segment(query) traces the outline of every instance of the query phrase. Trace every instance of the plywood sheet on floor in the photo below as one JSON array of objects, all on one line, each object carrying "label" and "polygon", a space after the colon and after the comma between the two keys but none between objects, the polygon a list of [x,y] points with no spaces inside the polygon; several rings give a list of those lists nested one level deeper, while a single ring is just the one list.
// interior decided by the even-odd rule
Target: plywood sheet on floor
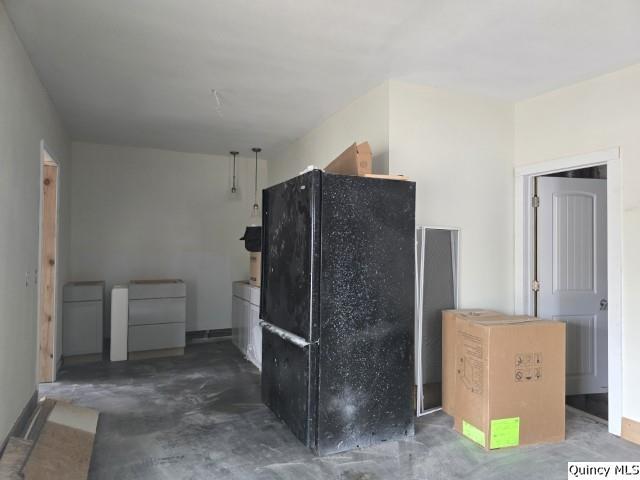
[{"label": "plywood sheet on floor", "polygon": [[56,403],[55,400],[49,398],[45,398],[40,401],[31,421],[26,435],[27,439],[34,441],[39,435]]},{"label": "plywood sheet on floor", "polygon": [[94,410],[74,405],[70,403],[58,401],[48,418],[48,422],[52,422],[64,426],[85,431],[92,434],[96,433],[98,418],[98,412]]},{"label": "plywood sheet on floor", "polygon": [[98,419],[98,411],[77,406],[64,402],[57,402],[54,407],[43,427],[24,468],[24,478],[28,480],[85,480],[88,476]]},{"label": "plywood sheet on floor", "polygon": [[24,469],[24,478],[28,480],[83,480],[87,478],[94,441],[94,435],[88,432],[50,422],[46,423]]}]

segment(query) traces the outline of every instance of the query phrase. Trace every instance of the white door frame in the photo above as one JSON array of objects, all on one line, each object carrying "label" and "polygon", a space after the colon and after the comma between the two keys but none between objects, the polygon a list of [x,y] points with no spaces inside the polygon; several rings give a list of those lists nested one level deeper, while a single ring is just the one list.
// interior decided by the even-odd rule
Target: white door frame
[{"label": "white door frame", "polygon": [[607,227],[608,311],[608,432],[619,436],[621,432],[622,408],[622,190],[622,179],[620,149],[616,147],[605,150],[547,161],[515,169],[515,307],[517,314],[533,314],[533,292],[530,285],[533,280],[534,243],[533,238],[533,215],[531,202],[534,177],[557,172],[602,165],[607,165]]}]

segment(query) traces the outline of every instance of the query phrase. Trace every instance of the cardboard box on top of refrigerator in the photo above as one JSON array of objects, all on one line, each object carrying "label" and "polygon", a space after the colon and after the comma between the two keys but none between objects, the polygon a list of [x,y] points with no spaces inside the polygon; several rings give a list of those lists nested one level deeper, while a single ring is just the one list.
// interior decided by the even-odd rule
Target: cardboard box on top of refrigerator
[{"label": "cardboard box on top of refrigerator", "polygon": [[456,327],[456,319],[459,318],[464,320],[481,318],[485,319],[494,318],[503,318],[504,314],[492,310],[476,309],[459,309],[455,310],[442,310],[442,408],[444,412],[455,417],[455,385],[457,376],[456,372],[455,351]]},{"label": "cardboard box on top of refrigerator", "polygon": [[324,168],[324,172],[345,175],[365,176],[372,173],[372,151],[367,141],[360,144],[354,143],[350,146],[328,165]]},{"label": "cardboard box on top of refrigerator", "polygon": [[456,381],[455,426],[456,430],[488,450],[521,445],[562,441],[565,437],[565,345],[566,327],[563,322],[543,320],[530,317],[506,317],[500,320],[489,320],[477,319],[469,321],[458,319],[456,323],[456,360],[458,377]]}]

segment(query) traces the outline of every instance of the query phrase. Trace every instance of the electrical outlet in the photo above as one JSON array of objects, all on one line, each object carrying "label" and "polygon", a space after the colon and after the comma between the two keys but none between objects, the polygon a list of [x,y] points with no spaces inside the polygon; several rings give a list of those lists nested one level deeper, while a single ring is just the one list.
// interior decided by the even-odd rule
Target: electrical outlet
[{"label": "electrical outlet", "polygon": [[25,287],[28,288],[30,283],[30,274],[27,270],[27,272],[25,272]]}]

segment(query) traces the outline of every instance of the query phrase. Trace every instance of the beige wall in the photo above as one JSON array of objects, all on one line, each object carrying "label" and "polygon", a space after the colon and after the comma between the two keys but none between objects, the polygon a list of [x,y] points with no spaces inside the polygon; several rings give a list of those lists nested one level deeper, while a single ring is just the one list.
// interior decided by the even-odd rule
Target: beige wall
[{"label": "beige wall", "polygon": [[[0,442],[4,439],[21,411],[36,389],[37,325],[37,287],[33,280],[38,264],[38,226],[40,191],[40,143],[43,139],[61,164],[60,199],[61,216],[59,246],[58,283],[62,284],[66,278],[68,250],[68,175],[70,166],[67,162],[68,150],[68,139],[53,106],[11,24],[1,1],[0,3],[0,258],[3,262],[0,271]],[[28,271],[30,280],[27,287],[24,282]],[[61,352],[57,341],[56,357]]]},{"label": "beige wall", "polygon": [[637,249],[640,244],[640,126],[640,64],[518,103],[515,108],[515,166],[522,166],[553,159],[601,150],[611,147],[620,147],[623,177],[622,182],[623,216],[623,323],[623,416],[640,422],[640,385],[637,368],[640,363],[640,349],[636,346],[640,340],[640,256]]},{"label": "beige wall", "polygon": [[388,169],[389,132],[388,127],[389,83],[384,83],[370,91],[327,119],[321,124],[300,138],[269,157],[269,184],[275,184],[297,175],[309,165],[314,165],[323,168],[350,145],[354,142],[369,141],[374,157],[373,167],[375,173],[387,173]]},{"label": "beige wall", "polygon": [[462,228],[460,306],[492,308],[513,312],[513,105],[505,102],[402,82],[390,81],[375,88],[326,120],[320,125],[286,148],[269,163],[269,183],[273,184],[296,175],[309,164],[323,167],[353,141],[369,140],[378,159],[378,172],[403,173],[417,183],[416,221],[418,225],[449,226]]},{"label": "beige wall", "polygon": [[513,107],[510,103],[414,84],[392,81],[390,85],[390,142],[389,171],[404,174],[417,183],[416,212],[416,225],[447,226],[461,228],[460,289],[460,306],[468,308],[489,308],[509,312],[513,312]]},{"label": "beige wall", "polygon": [[[230,157],[184,153],[151,149],[100,145],[74,142],[72,149],[73,169],[72,176],[71,267],[74,280],[106,280],[109,291],[112,285],[138,278],[183,278],[187,284],[187,330],[201,330],[231,328],[231,281],[248,279],[249,257],[240,239],[247,224],[261,224],[261,218],[250,218],[254,197],[254,159],[237,158],[240,199],[232,199],[230,195],[232,167]],[[259,189],[266,180],[266,163],[259,160]]]}]

